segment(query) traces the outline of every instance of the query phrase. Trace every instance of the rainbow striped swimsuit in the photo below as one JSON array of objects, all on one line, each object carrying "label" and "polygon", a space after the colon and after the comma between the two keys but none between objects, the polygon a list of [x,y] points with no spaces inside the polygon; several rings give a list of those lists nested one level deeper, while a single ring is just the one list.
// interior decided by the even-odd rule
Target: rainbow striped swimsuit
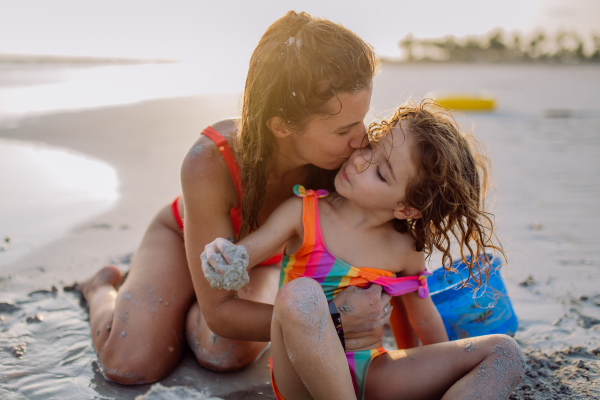
[{"label": "rainbow striped swimsuit", "polygon": [[[392,296],[399,296],[416,290],[421,298],[426,298],[429,294],[426,277],[432,273],[426,271],[417,276],[395,278],[393,272],[374,268],[356,268],[331,254],[325,245],[321,231],[318,212],[318,198],[325,197],[328,193],[324,190],[307,190],[299,185],[295,185],[294,192],[297,196],[303,198],[303,217],[304,235],[303,242],[299,250],[291,255],[283,255],[279,287],[297,278],[304,277],[309,277],[319,282],[329,302],[345,288],[349,286],[369,287],[373,283],[381,285],[386,292]],[[373,359],[387,352],[383,347],[361,351],[348,351],[346,354],[357,398],[361,400],[364,396],[364,386],[369,365]]]}]

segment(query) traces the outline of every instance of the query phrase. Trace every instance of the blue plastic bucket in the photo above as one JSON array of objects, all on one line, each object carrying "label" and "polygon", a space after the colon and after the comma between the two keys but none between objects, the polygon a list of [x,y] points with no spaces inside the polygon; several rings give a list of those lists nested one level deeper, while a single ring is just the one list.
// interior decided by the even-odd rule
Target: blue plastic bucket
[{"label": "blue plastic bucket", "polygon": [[467,266],[459,260],[453,263],[453,268],[457,271],[447,272],[442,268],[433,271],[433,275],[428,278],[428,284],[432,299],[442,317],[449,339],[453,340],[470,337],[500,333],[514,336],[519,324],[500,274],[502,264],[500,258],[489,255],[491,262],[491,268],[481,262],[482,271],[489,268],[489,278],[486,285],[475,293],[470,281],[468,286],[461,288],[462,283],[468,278],[469,274]]}]

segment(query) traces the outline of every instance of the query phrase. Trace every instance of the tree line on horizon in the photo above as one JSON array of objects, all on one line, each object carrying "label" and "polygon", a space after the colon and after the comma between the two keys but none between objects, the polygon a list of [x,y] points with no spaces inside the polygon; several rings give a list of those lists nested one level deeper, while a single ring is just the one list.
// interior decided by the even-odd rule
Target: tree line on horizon
[{"label": "tree line on horizon", "polygon": [[[552,36],[540,31],[528,37],[517,33],[508,34],[501,30],[495,30],[483,35],[475,35],[459,38],[452,36],[430,39],[417,39],[410,33],[398,43],[403,55],[401,62],[460,62],[509,63],[536,62],[573,64],[578,63],[600,63],[600,36],[596,33],[591,34],[591,40],[586,43],[582,37],[575,32],[561,31]],[[388,59],[383,61],[393,61]]]}]

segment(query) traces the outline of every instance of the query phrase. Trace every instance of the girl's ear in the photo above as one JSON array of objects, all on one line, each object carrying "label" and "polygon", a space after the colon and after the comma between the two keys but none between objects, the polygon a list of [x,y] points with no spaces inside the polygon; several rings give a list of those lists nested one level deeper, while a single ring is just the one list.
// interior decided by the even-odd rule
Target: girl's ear
[{"label": "girl's ear", "polygon": [[281,119],[281,118],[276,116],[269,119],[266,123],[267,126],[276,138],[284,138],[288,136],[292,133],[286,125]]},{"label": "girl's ear", "polygon": [[412,207],[408,207],[401,205],[400,204],[400,208],[394,210],[394,217],[397,219],[403,220],[408,219],[418,219],[422,217],[422,216],[421,212]]}]

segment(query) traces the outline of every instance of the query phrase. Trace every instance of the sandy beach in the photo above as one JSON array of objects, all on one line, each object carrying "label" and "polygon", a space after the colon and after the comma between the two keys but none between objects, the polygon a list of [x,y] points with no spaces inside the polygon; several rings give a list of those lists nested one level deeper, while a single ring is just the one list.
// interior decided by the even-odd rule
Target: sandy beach
[{"label": "sandy beach", "polygon": [[[375,82],[371,115],[383,114],[412,95],[417,99],[430,93],[489,93],[497,99],[497,109],[492,113],[468,114],[463,123],[473,124],[475,134],[486,143],[492,163],[496,190],[489,199],[497,221],[498,235],[508,253],[508,265],[504,270],[504,280],[519,319],[519,329],[515,336],[527,355],[528,374],[511,399],[600,398],[600,229],[600,67],[581,65],[407,65],[385,64]],[[179,168],[184,155],[206,125],[238,114],[238,94],[220,94],[148,101],[130,105],[61,113],[22,120],[17,126],[0,128],[0,141],[35,145],[39,143],[97,159],[113,167],[118,178],[118,197],[106,210],[84,218],[42,245],[33,245],[9,263],[1,260],[28,239],[0,230],[0,234],[11,238],[0,255],[0,399],[133,399],[149,391],[151,385],[126,387],[106,381],[101,375],[91,343],[86,311],[79,303],[79,297],[63,288],[86,278],[106,263],[114,263],[125,271],[148,223],[159,209],[180,193]],[[269,383],[268,350],[251,367],[236,373],[214,373],[198,366],[188,351],[177,368],[159,383],[167,387],[185,386],[197,392],[196,398],[215,396],[226,399],[274,399]],[[23,225],[35,223],[33,214],[24,209],[17,217]],[[19,172],[0,160],[0,169],[19,180]],[[14,212],[8,204],[0,212],[0,223]],[[430,266],[437,269],[439,260],[434,256]]]}]

